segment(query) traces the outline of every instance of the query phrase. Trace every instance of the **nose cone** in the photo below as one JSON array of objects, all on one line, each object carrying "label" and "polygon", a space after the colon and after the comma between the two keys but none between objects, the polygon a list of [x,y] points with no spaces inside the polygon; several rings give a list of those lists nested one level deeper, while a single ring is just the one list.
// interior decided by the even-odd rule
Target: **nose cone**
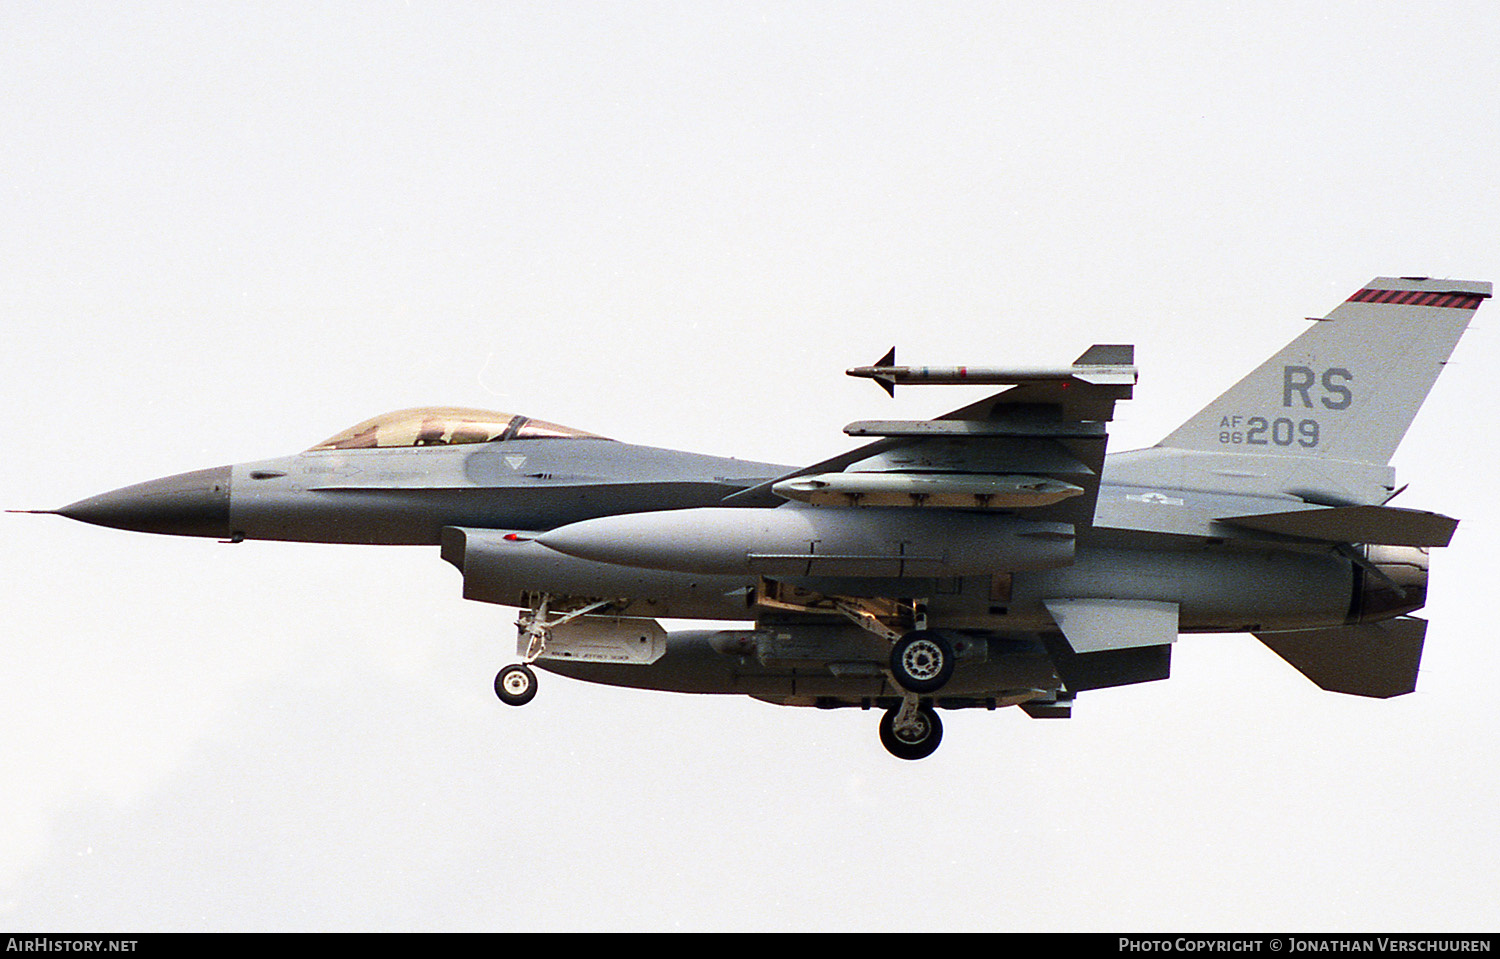
[{"label": "nose cone", "polygon": [[224,466],[179,474],[126,487],[85,499],[55,511],[60,515],[91,524],[137,531],[181,535],[229,537],[230,466]]}]

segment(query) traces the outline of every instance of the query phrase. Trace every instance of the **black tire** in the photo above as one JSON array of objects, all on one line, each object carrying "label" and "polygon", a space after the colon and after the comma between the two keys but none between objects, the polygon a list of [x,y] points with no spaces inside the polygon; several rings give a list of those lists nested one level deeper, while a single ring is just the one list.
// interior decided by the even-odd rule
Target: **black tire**
[{"label": "black tire", "polygon": [[905,760],[919,760],[930,756],[940,745],[943,733],[942,725],[935,711],[929,707],[923,706],[917,710],[918,728],[911,730],[905,730],[898,734],[894,726],[894,722],[900,707],[889,709],[880,720],[879,733],[882,744],[893,756]]},{"label": "black tire", "polygon": [[537,677],[529,667],[523,664],[513,664],[505,667],[496,675],[494,687],[497,697],[507,705],[520,706],[529,703],[537,694]]},{"label": "black tire", "polygon": [[909,692],[920,694],[932,693],[942,688],[951,677],[955,666],[955,655],[951,645],[940,634],[930,631],[920,630],[907,633],[893,648],[890,660],[891,672],[897,684]]}]

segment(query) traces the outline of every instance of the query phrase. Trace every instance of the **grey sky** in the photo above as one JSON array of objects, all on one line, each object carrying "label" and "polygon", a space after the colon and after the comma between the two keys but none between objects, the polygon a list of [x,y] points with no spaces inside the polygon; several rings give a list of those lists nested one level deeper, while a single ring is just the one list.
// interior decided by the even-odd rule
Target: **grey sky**
[{"label": "grey sky", "polygon": [[[293,452],[382,410],[437,403],[510,409],[638,443],[780,462],[810,461],[848,448],[840,427],[857,418],[934,415],[968,394],[912,390],[894,400],[841,373],[896,346],[911,363],[1067,362],[1093,342],[1135,342],[1142,383],[1113,426],[1113,450],[1149,445],[1374,275],[1498,280],[1500,15],[1484,4],[365,3],[291,4],[18,2],[0,12],[0,287],[4,293],[0,507],[42,509],[164,474]],[[487,686],[513,649],[512,612],[461,601],[457,574],[430,549],[181,541],[29,516],[0,516],[0,926],[31,929],[1059,929],[1476,930],[1495,926],[1500,664],[1488,602],[1495,570],[1496,304],[1485,305],[1396,459],[1406,504],[1462,517],[1455,544],[1435,558],[1427,652],[1416,694],[1380,703],[1321,693],[1248,636],[1183,638],[1168,682],[1084,695],[1069,722],[1030,721],[1017,711],[947,713],[944,748],[922,764],[893,761],[875,741],[876,714],[603,689],[548,676],[526,710],[505,710]]]}]

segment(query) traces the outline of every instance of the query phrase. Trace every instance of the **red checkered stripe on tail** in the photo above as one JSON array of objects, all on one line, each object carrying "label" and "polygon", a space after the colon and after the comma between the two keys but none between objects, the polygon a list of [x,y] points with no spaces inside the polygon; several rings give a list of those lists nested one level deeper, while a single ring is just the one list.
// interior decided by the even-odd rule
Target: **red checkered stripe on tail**
[{"label": "red checkered stripe on tail", "polygon": [[1361,290],[1349,298],[1349,302],[1360,302],[1405,305],[1427,306],[1475,310],[1485,298],[1479,294],[1451,292],[1433,292],[1406,290],[1388,290],[1368,288]]}]

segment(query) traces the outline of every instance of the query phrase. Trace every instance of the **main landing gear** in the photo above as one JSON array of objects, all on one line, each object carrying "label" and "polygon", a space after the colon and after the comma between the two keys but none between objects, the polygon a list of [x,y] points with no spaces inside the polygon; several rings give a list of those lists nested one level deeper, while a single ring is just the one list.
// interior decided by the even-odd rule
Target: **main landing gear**
[{"label": "main landing gear", "polygon": [[915,628],[894,639],[889,660],[890,677],[904,693],[901,705],[888,710],[881,719],[879,733],[882,744],[892,755],[904,760],[919,760],[930,756],[940,745],[943,733],[942,724],[934,708],[920,700],[919,696],[932,694],[943,688],[953,675],[957,658],[953,646],[941,633],[926,629],[925,615],[919,608]]},{"label": "main landing gear", "polygon": [[895,757],[905,760],[918,760],[930,756],[940,745],[943,731],[941,722],[932,707],[918,704],[913,696],[905,698],[901,706],[892,708],[885,713],[879,724],[879,735],[883,746]]},{"label": "main landing gear", "polygon": [[932,706],[921,703],[919,695],[934,693],[946,685],[955,670],[956,657],[952,645],[939,633],[920,628],[906,633],[893,645],[890,657],[890,672],[893,680],[905,693],[901,705],[887,711],[880,722],[879,731],[881,742],[892,755],[905,760],[919,760],[929,756],[939,747],[943,732],[941,722]]},{"label": "main landing gear", "polygon": [[951,677],[955,666],[955,654],[951,644],[938,633],[919,628],[907,633],[893,646],[890,657],[890,667],[893,679],[903,689],[911,693],[928,694],[941,689]]},{"label": "main landing gear", "polygon": [[825,596],[762,579],[755,594],[756,606],[799,613],[837,613],[889,644],[888,671],[891,682],[902,695],[901,704],[887,711],[879,724],[880,741],[891,754],[905,760],[924,759],[936,750],[942,739],[942,725],[933,707],[921,701],[945,687],[953,676],[958,658],[952,642],[940,631],[929,630],[925,600],[917,599],[894,601],[842,596]]}]

